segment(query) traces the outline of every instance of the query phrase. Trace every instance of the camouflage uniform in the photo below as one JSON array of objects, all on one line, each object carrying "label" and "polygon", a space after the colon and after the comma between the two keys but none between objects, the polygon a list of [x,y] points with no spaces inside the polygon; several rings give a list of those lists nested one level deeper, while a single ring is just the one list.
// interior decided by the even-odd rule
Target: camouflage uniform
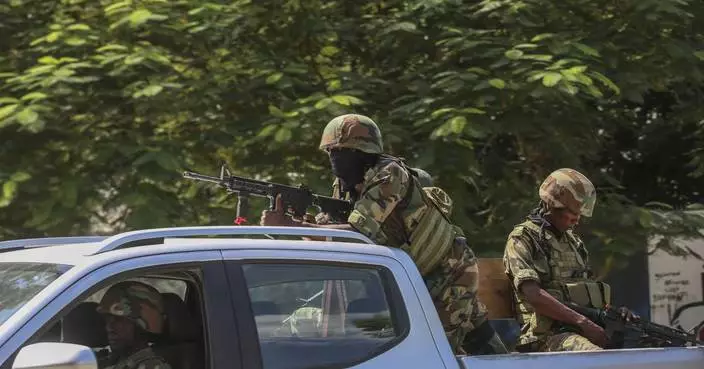
[{"label": "camouflage uniform", "polygon": [[[106,292],[97,308],[98,312],[102,314],[124,317],[133,322],[139,329],[152,334],[159,334],[163,331],[164,319],[164,310],[162,297],[159,292],[152,287],[143,283],[132,281],[116,283]],[[170,365],[161,357],[157,355],[150,347],[145,347],[125,357],[120,357],[111,353],[106,359],[107,366],[101,365],[101,369],[171,369]]]},{"label": "camouflage uniform", "polygon": [[[409,170],[399,159],[382,154],[381,134],[376,124],[368,117],[357,115],[343,115],[332,120],[325,128],[320,147],[324,150],[334,147],[346,147],[381,155],[376,165],[366,171],[362,185],[361,194],[356,200],[347,222],[359,232],[369,237],[377,244],[403,248],[405,230],[414,229],[428,206],[423,199],[420,186],[426,187],[433,180],[424,172],[420,173],[421,186],[416,185]],[[436,267],[424,276],[425,281],[437,309],[448,339],[455,352],[462,353],[461,347],[467,334],[487,320],[486,307],[477,300],[478,265],[474,254],[465,241],[459,228],[455,227],[456,240],[448,252],[434,252],[437,259]],[[333,185],[333,197],[342,198],[339,181],[337,179]],[[427,251],[432,255],[435,245],[428,244]]]},{"label": "camouflage uniform", "polygon": [[544,212],[558,208],[568,208],[576,214],[591,216],[595,200],[594,186],[582,174],[570,169],[561,169],[552,173],[542,184],[539,192],[542,203],[541,211],[535,211],[522,223],[514,227],[508,238],[504,254],[504,263],[507,275],[512,280],[517,311],[517,319],[521,326],[521,335],[517,343],[527,351],[593,351],[602,349],[577,333],[564,331],[560,325],[547,317],[536,314],[533,308],[525,300],[520,291],[521,284],[526,281],[534,281],[551,294],[555,291],[560,291],[565,283],[590,281],[591,272],[589,264],[589,254],[580,238],[571,230],[559,232],[544,219]]},{"label": "camouflage uniform", "polygon": [[103,367],[105,369],[171,369],[171,366],[162,358],[155,353],[151,348],[147,347],[132,354],[126,358],[118,361],[116,364]]}]

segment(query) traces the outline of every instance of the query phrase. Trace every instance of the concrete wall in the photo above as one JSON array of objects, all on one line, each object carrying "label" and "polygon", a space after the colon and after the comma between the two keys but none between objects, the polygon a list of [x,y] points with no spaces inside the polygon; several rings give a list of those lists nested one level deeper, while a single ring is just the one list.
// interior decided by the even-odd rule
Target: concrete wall
[{"label": "concrete wall", "polygon": [[[686,257],[669,255],[665,252],[658,250],[649,255],[648,260],[650,307],[650,319],[654,322],[682,329],[686,331],[699,332],[700,337],[704,340],[704,260],[692,256]],[[681,245],[686,246],[704,257],[704,239],[694,241],[680,241]]]}]

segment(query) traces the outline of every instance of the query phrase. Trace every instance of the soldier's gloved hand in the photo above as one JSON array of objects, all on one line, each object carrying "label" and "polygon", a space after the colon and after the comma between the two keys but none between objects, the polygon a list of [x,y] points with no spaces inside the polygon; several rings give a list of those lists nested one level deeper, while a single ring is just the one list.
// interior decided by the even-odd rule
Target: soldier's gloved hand
[{"label": "soldier's gloved hand", "polygon": [[260,220],[260,225],[265,226],[297,226],[301,224],[301,221],[294,220],[290,215],[286,214],[283,207],[283,203],[280,195],[278,195],[275,201],[275,206],[274,210],[267,210],[263,211]]},{"label": "soldier's gloved hand", "polygon": [[631,311],[626,307],[621,306],[617,309],[622,319],[626,320],[627,322],[636,321],[640,320],[640,316],[639,316]]}]

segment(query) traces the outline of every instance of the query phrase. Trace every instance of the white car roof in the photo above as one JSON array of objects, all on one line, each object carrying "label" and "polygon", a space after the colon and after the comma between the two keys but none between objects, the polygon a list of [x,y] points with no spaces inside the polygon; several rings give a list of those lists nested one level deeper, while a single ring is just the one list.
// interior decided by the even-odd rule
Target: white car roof
[{"label": "white car roof", "polygon": [[[224,227],[188,227],[148,230],[124,233],[111,237],[99,242],[63,243],[47,246],[32,247],[16,250],[0,252],[0,262],[41,262],[72,265],[90,263],[109,254],[114,257],[128,258],[138,255],[156,254],[186,251],[240,249],[270,249],[354,253],[392,257],[398,250],[373,244],[369,239],[356,232],[322,230],[310,228],[305,229],[289,227],[254,227],[226,226]],[[312,236],[321,236],[333,234],[337,237],[355,238],[366,243],[330,241],[318,241],[242,238],[192,238],[178,237],[191,232],[197,235],[207,235],[211,232],[225,232],[229,230],[246,236],[247,229],[258,235],[273,233],[299,235],[303,232]],[[164,237],[164,241],[142,246],[114,249],[110,247],[130,242]],[[171,233],[175,237],[167,237]]]},{"label": "white car roof", "polygon": [[87,257],[99,249],[101,243],[84,243],[80,244],[72,244],[56,245],[1,252],[0,263],[5,262],[27,262],[50,263],[73,265],[80,264],[87,261]]}]

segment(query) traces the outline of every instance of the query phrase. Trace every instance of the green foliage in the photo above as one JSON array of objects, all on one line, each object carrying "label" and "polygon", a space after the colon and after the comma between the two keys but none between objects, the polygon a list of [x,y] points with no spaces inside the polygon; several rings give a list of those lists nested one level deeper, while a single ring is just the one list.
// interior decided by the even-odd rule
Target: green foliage
[{"label": "green foliage", "polygon": [[[382,128],[387,151],[431,172],[458,203],[455,215],[480,255],[501,251],[509,230],[537,203],[537,185],[553,169],[569,166],[581,170],[597,184],[600,194],[595,216],[584,225],[590,247],[604,255],[625,256],[644,245],[649,235],[698,236],[702,218],[682,210],[701,199],[704,162],[702,117],[702,25],[694,19],[704,16],[704,2],[681,0],[458,1],[454,0],[377,1],[263,0],[259,1],[145,0],[13,0],[0,5],[0,133],[1,237],[77,234],[92,231],[197,224],[229,224],[234,216],[234,198],[179,177],[183,168],[214,174],[223,160],[239,174],[289,183],[306,183],[320,193],[329,193],[331,180],[326,156],[316,149],[324,123],[338,114],[355,111],[373,117]],[[668,203],[677,210],[662,213],[645,207],[650,201]]]}]

